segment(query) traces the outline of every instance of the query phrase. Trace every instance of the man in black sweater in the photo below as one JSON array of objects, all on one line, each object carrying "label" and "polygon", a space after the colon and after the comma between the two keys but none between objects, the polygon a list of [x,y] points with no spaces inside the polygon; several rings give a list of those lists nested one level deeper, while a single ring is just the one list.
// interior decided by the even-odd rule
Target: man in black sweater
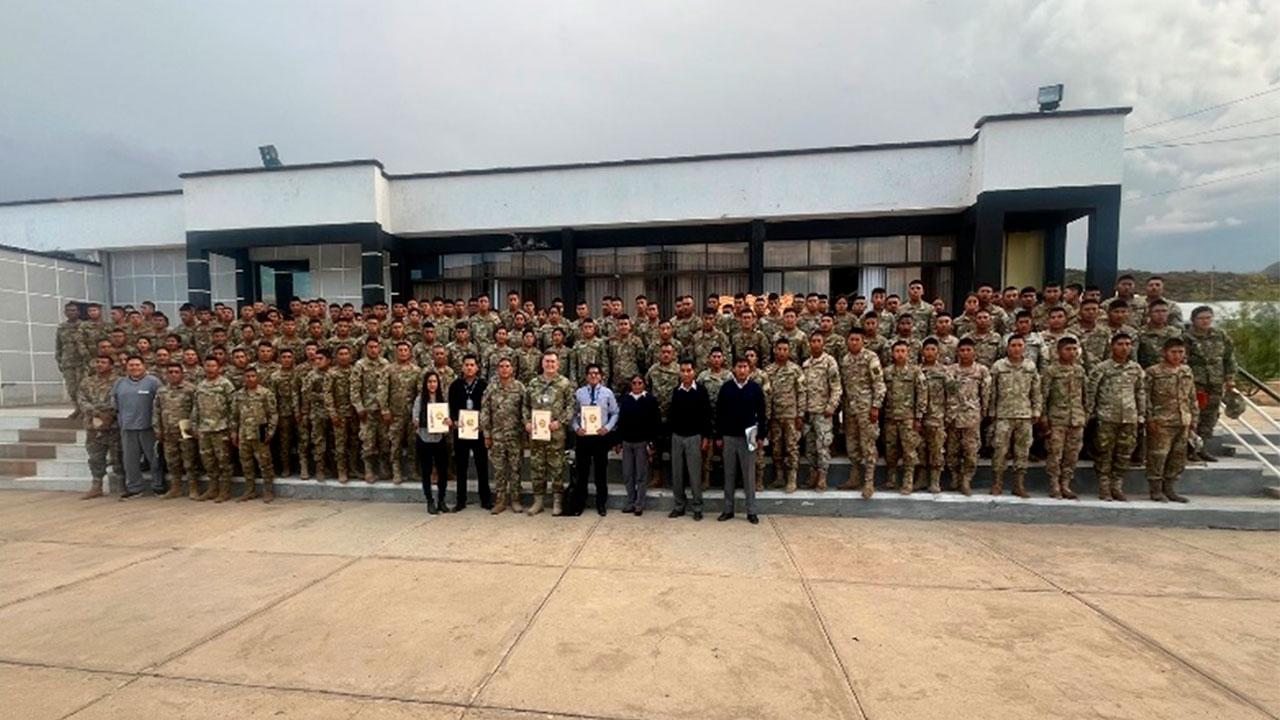
[{"label": "man in black sweater", "polygon": [[747,448],[746,431],[754,425],[757,444],[768,438],[768,431],[763,390],[757,383],[749,379],[750,367],[745,356],[735,359],[733,381],[722,384],[717,400],[715,429],[717,446],[722,448],[724,461],[724,510],[718,518],[718,522],[734,518],[734,492],[740,468],[742,474],[748,521],[758,525],[755,503],[754,467],[755,453]]},{"label": "man in black sweater", "polygon": [[692,359],[684,359],[679,362],[680,383],[673,392],[669,410],[669,426],[671,433],[672,485],[674,493],[674,508],[669,515],[670,519],[684,516],[687,503],[685,489],[686,482],[691,486],[693,497],[691,508],[694,521],[700,521],[703,515],[702,510],[701,463],[703,454],[709,446],[712,431],[711,422],[710,400],[703,386],[695,383],[695,371]]},{"label": "man in black sweater", "polygon": [[[470,456],[474,454],[481,506],[487,510],[493,508],[489,480],[488,453],[484,443],[484,436],[481,432],[476,439],[463,439],[458,435],[454,441],[456,477],[457,476],[455,512],[463,510],[467,503],[467,472]],[[448,401],[450,417],[455,429],[459,428],[458,421],[460,410],[480,411],[482,397],[487,386],[485,380],[478,376],[479,365],[476,355],[466,354],[462,361],[462,375],[451,384],[448,390]]]}]

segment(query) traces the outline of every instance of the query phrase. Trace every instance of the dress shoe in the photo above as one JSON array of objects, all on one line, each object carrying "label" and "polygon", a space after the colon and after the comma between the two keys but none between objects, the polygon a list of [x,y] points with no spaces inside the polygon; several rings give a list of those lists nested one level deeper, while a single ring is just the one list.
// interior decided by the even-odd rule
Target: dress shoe
[{"label": "dress shoe", "polygon": [[671,519],[679,518],[685,515],[685,511],[680,509],[673,509],[668,516]]},{"label": "dress shoe", "polygon": [[755,514],[747,514],[747,518],[750,523],[754,525],[759,523],[759,517]]},{"label": "dress shoe", "polygon": [[723,512],[718,516],[717,521],[725,521],[733,519],[735,513],[726,511],[727,512]]},{"label": "dress shoe", "polygon": [[694,521],[701,521],[703,518],[703,513],[700,511],[695,511],[692,516]]}]

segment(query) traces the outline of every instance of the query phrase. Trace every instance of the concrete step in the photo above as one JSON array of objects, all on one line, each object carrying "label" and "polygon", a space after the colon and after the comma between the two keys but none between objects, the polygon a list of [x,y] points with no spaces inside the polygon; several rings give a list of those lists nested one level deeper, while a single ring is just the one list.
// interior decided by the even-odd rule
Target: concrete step
[{"label": "concrete step", "polygon": [[34,429],[19,429],[17,441],[25,443],[48,443],[84,443],[85,431],[68,429],[50,429],[36,428]]},{"label": "concrete step", "polygon": [[33,459],[13,458],[0,458],[0,475],[12,476],[17,477],[36,475],[38,471],[38,461]]},{"label": "concrete step", "polygon": [[0,430],[14,430],[36,428],[40,426],[40,418],[35,416],[13,415],[0,415]]},{"label": "concrete step", "polygon": [[59,449],[63,447],[70,448],[76,447],[71,445],[62,446],[50,444],[34,444],[9,443],[0,445],[0,458],[50,459],[59,457]]},{"label": "concrete step", "polygon": [[63,416],[57,417],[38,417],[38,428],[49,429],[80,430],[84,427],[83,419],[78,418],[71,418]]},{"label": "concrete step", "polygon": [[[1042,497],[1024,500],[1006,495],[997,497],[982,494],[966,497],[950,492],[934,495],[921,491],[905,497],[892,491],[878,491],[871,500],[863,500],[858,492],[830,490],[824,493],[802,490],[789,495],[779,491],[763,491],[756,496],[759,513],[861,518],[866,517],[1159,527],[1202,527],[1280,531],[1280,503],[1263,498],[1229,498],[1193,495],[1189,504],[1153,502],[1136,496],[1129,502],[1106,502],[1094,499],[1054,500]],[[276,495],[283,499],[325,499],[330,500],[422,503],[422,485],[410,482],[397,486],[385,481],[369,485],[357,480],[342,486],[335,481],[320,482],[287,478],[275,481]],[[89,489],[88,479],[43,477],[0,480],[0,489],[83,491]],[[648,491],[645,508],[647,512],[668,513],[675,503],[670,489]],[[724,508],[723,492],[714,489],[703,496],[707,523]],[[625,502],[625,489],[611,484],[607,506],[617,512]],[[475,482],[469,483],[469,512],[483,512],[479,507]],[[733,506],[738,514],[746,513],[740,490]],[[451,489],[446,500],[452,506],[457,501]],[[241,492],[244,483],[236,480],[234,494]],[[532,499],[525,482],[524,504]],[[592,496],[587,514],[595,512]]]}]

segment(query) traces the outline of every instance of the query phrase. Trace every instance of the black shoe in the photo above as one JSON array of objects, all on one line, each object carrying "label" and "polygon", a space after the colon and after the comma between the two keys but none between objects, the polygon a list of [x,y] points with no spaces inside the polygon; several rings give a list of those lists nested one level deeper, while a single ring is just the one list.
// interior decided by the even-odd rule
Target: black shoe
[{"label": "black shoe", "polygon": [[435,515],[439,513],[439,510],[433,500],[429,499],[427,501],[427,506],[426,510],[429,515]]},{"label": "black shoe", "polygon": [[492,510],[494,506],[492,500],[487,502],[482,502],[481,505],[482,509],[487,510]]},{"label": "black shoe", "polygon": [[694,511],[692,515],[694,521],[701,521],[703,518],[703,513],[700,511]]},{"label": "black shoe", "polygon": [[153,489],[152,490],[152,494],[158,497],[163,496],[166,492],[165,488]]},{"label": "black shoe", "polygon": [[644,511],[643,508],[636,508],[634,512],[634,516],[638,517],[642,516]]},{"label": "black shoe", "polygon": [[602,517],[606,516],[607,512],[606,508],[604,507],[598,507],[597,510],[598,515]]},{"label": "black shoe", "polygon": [[143,494],[142,492],[125,491],[119,496],[118,500],[123,501],[139,496]]},{"label": "black shoe", "polygon": [[1197,457],[1201,460],[1207,462],[1216,462],[1219,460],[1215,456],[1211,455],[1205,450],[1201,450],[1197,453]]},{"label": "black shoe", "polygon": [[466,505],[455,505],[451,512],[455,513],[462,512],[466,507]]},{"label": "black shoe", "polygon": [[759,523],[759,517],[755,514],[747,514],[747,518],[750,523],[754,525]]},{"label": "black shoe", "polygon": [[623,508],[622,512],[625,514],[630,514],[634,513],[635,508],[633,507],[635,506],[627,506]]},{"label": "black shoe", "polygon": [[668,518],[674,519],[681,517],[685,515],[685,511],[681,509],[674,509],[669,513]]},{"label": "black shoe", "polygon": [[721,521],[719,522],[730,520],[734,518],[734,513],[727,511],[723,512],[718,516],[717,521]]}]

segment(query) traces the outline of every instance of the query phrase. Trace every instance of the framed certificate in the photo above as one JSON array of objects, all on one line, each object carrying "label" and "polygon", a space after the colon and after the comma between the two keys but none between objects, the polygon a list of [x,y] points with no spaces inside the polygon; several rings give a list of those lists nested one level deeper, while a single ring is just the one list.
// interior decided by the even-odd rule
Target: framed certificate
[{"label": "framed certificate", "polygon": [[440,434],[447,433],[449,429],[445,421],[449,418],[448,403],[428,403],[427,408],[427,432],[433,434]]},{"label": "framed certificate", "polygon": [[479,436],[479,411],[473,410],[460,410],[458,424],[458,438],[466,440],[476,440]]},{"label": "framed certificate", "polygon": [[532,410],[531,416],[532,428],[532,440],[539,441],[551,441],[551,412],[548,410]]},{"label": "framed certificate", "polygon": [[581,407],[581,427],[587,434],[592,435],[598,434],[599,430],[603,427],[602,408],[598,406],[591,406],[585,405]]}]

